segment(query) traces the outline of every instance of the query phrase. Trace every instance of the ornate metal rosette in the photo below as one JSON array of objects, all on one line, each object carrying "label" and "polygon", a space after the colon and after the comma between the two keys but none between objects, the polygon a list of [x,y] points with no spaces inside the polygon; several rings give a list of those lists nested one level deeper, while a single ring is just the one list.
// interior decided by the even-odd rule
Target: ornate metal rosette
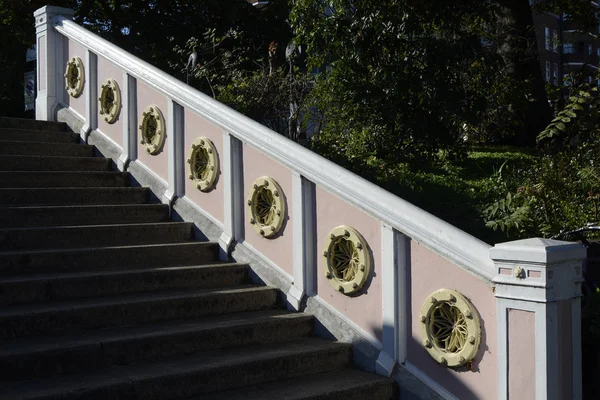
[{"label": "ornate metal rosette", "polygon": [[351,294],[361,289],[365,283],[370,272],[371,264],[367,243],[359,232],[348,226],[338,226],[331,231],[325,242],[323,254],[324,259],[325,273],[329,283],[335,290],[345,294]]},{"label": "ornate metal rosette", "polygon": [[442,365],[449,367],[458,367],[464,365],[473,360],[478,350],[481,339],[481,330],[479,317],[474,307],[466,297],[456,291],[448,289],[441,289],[429,295],[421,309],[421,332],[423,344],[431,356]]},{"label": "ornate metal rosette", "polygon": [[275,180],[269,177],[263,176],[254,181],[247,203],[248,210],[248,214],[250,218],[250,223],[258,234],[266,238],[274,237],[281,229],[284,221],[286,206],[282,189]]},{"label": "ornate metal rosette", "polygon": [[110,124],[116,122],[121,110],[121,93],[117,82],[113,79],[108,79],[105,83],[101,85],[101,94],[99,98],[100,105],[99,110],[100,115],[103,116],[105,121]]},{"label": "ornate metal rosette", "polygon": [[152,105],[145,108],[142,114],[142,123],[139,127],[141,140],[140,143],[145,146],[147,152],[153,155],[157,154],[161,151],[165,141],[166,136],[165,125],[165,121],[162,113],[158,107],[154,105]]},{"label": "ornate metal rosette", "polygon": [[218,159],[216,149],[212,141],[206,137],[200,137],[193,142],[187,162],[189,166],[189,179],[194,180],[198,189],[204,192],[209,191],[214,185],[217,177],[218,169]]},{"label": "ornate metal rosette", "polygon": [[80,96],[83,90],[85,80],[85,76],[84,67],[82,60],[78,57],[74,57],[67,62],[66,70],[64,75],[65,81],[65,88],[71,97],[76,98]]}]

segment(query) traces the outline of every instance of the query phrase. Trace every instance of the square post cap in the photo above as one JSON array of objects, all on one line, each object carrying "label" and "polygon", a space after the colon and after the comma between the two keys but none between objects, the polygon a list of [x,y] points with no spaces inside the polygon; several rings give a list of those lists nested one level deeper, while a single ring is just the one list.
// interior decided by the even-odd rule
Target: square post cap
[{"label": "square post cap", "polygon": [[587,251],[585,247],[577,243],[541,238],[532,238],[496,244],[490,251],[490,258],[497,262],[514,262],[536,264],[553,264],[584,259],[587,255]]}]

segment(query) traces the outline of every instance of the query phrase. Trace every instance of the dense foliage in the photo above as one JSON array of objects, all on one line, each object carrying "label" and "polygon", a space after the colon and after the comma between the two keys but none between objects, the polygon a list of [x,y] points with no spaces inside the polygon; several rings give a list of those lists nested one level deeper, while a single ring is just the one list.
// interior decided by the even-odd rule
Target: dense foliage
[{"label": "dense foliage", "polygon": [[441,147],[451,153],[461,153],[463,141],[470,137],[499,140],[527,135],[528,113],[535,112],[529,104],[536,103],[546,104],[545,92],[538,100],[534,88],[542,80],[538,64],[529,76],[520,76],[514,71],[523,71],[536,51],[535,42],[514,42],[507,51],[505,44],[511,39],[497,33],[508,25],[525,36],[532,34],[507,16],[501,19],[500,13],[511,14],[493,2],[467,1],[449,3],[441,7],[437,1],[364,1],[295,0],[293,4],[291,19],[297,39],[307,46],[308,66],[321,68],[312,98],[312,105],[320,110],[324,121],[316,141],[319,151],[352,163],[356,159],[376,158],[384,165],[436,158]]},{"label": "dense foliage", "polygon": [[492,203],[485,211],[488,226],[505,231],[510,237],[543,236],[551,236],[592,223],[600,221],[600,99],[597,87],[575,79],[575,85],[571,87],[570,94],[563,107],[546,129],[539,134],[540,155],[534,165],[515,174],[500,177],[497,193],[500,199]]}]

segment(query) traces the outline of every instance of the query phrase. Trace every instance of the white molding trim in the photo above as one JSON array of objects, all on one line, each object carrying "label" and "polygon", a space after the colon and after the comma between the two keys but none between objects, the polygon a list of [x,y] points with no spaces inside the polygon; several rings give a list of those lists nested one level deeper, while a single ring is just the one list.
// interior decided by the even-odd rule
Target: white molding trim
[{"label": "white molding trim", "polygon": [[121,116],[123,124],[122,131],[122,137],[123,151],[118,160],[117,165],[119,170],[124,171],[127,169],[129,162],[137,158],[137,83],[136,79],[125,72],[122,72],[122,105]]},{"label": "white molding trim", "polygon": [[220,248],[220,258],[226,261],[231,250],[232,243],[242,241],[244,233],[244,218],[243,195],[242,191],[243,183],[243,163],[242,142],[225,130],[223,132],[222,163],[224,195],[224,217],[223,232],[219,240]]},{"label": "white molding trim", "polygon": [[408,339],[410,326],[408,324],[409,317],[411,314],[408,284],[408,273],[411,263],[411,257],[410,248],[411,250],[410,238],[404,235],[400,234],[397,240],[398,249],[397,282],[397,294],[396,298],[397,312],[397,332],[398,336],[397,343],[398,344],[396,357],[399,363],[405,363],[407,359],[408,347]]},{"label": "white molding trim", "polygon": [[358,209],[394,228],[489,283],[494,277],[493,263],[489,256],[490,246],[461,230],[337,165],[207,96],[90,32],[64,17],[56,17],[54,24],[57,31],[98,54],[135,77],[142,80],[154,89],[168,96],[181,105],[200,115],[249,145],[260,150],[269,157],[294,171],[301,173],[307,179],[324,188]]},{"label": "white molding trim", "polygon": [[305,296],[314,292],[312,285],[316,265],[315,260],[316,252],[312,238],[316,237],[316,228],[313,218],[315,214],[314,206],[315,194],[315,188],[313,184],[296,172],[292,171],[292,203],[291,216],[295,223],[293,229],[293,281],[288,294],[288,300],[295,310],[300,310]]},{"label": "white molding trim", "polygon": [[381,223],[381,269],[380,271],[382,283],[382,335],[383,349],[376,363],[376,373],[390,377],[397,362],[397,357],[399,346],[399,332],[398,327],[399,317],[398,313],[399,303],[398,297],[404,295],[399,293],[398,265],[399,259],[398,236],[398,232],[391,227]]},{"label": "white molding trim", "polygon": [[90,49],[86,49],[84,66],[85,76],[85,82],[84,89],[86,106],[85,107],[86,112],[84,125],[82,127],[80,131],[80,135],[83,142],[87,143],[88,137],[90,133],[98,128],[98,92],[97,87],[98,57]]},{"label": "white molding trim", "polygon": [[434,391],[443,398],[447,400],[460,400],[434,380],[408,361],[404,363],[404,368],[422,382]]},{"label": "white molding trim", "polygon": [[169,98],[168,102],[167,135],[168,171],[168,188],[162,196],[162,202],[170,206],[171,213],[172,203],[176,197],[182,195],[183,190],[182,183],[183,169],[185,165],[183,158],[184,118],[184,108]]}]

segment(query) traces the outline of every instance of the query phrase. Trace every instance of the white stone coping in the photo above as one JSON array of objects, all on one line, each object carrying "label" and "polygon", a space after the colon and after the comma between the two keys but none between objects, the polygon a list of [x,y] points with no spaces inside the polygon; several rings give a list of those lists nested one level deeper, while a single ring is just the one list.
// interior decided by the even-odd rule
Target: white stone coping
[{"label": "white stone coping", "polygon": [[586,259],[586,249],[581,245],[576,243],[542,238],[531,238],[521,240],[497,244],[490,250],[490,257],[495,261],[503,263],[510,262],[541,264],[545,265],[559,263],[566,261]]},{"label": "white stone coping", "polygon": [[146,62],[136,57],[62,16],[56,16],[53,24],[56,31],[116,65],[132,76],[142,81],[154,89],[227,131],[245,143],[255,148],[269,157],[296,172],[360,210],[394,228],[489,283],[495,275],[494,264],[489,255],[490,245],[421,209],[273,131],[178,80]]}]

